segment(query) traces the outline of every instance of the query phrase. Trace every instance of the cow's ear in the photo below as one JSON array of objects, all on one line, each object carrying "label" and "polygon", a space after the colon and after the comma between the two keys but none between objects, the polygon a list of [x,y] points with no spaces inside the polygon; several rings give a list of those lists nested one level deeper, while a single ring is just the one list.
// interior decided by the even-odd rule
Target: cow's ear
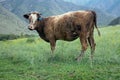
[{"label": "cow's ear", "polygon": [[38,18],[40,18],[42,14],[41,13],[37,13]]},{"label": "cow's ear", "polygon": [[23,17],[27,19],[28,19],[30,14],[24,14]]}]

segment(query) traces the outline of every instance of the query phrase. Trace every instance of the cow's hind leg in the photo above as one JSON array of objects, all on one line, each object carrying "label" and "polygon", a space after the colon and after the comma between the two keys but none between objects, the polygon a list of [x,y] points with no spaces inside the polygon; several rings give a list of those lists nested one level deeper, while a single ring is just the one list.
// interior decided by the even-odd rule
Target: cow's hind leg
[{"label": "cow's hind leg", "polygon": [[88,40],[89,43],[91,48],[91,59],[93,59],[93,55],[95,50],[95,45],[97,44],[95,44],[93,36],[91,37],[89,37]]},{"label": "cow's hind leg", "polygon": [[93,56],[95,49],[95,45],[97,44],[95,44],[93,36],[90,36],[88,39],[89,44],[91,48],[91,56],[90,57],[91,61],[90,59],[91,63],[91,68],[92,66],[93,60]]},{"label": "cow's hind leg", "polygon": [[80,40],[82,47],[80,55],[76,58],[78,62],[79,61],[82,59],[82,58],[84,54],[84,53],[86,50],[88,46],[87,39],[85,35],[84,37],[80,37]]}]

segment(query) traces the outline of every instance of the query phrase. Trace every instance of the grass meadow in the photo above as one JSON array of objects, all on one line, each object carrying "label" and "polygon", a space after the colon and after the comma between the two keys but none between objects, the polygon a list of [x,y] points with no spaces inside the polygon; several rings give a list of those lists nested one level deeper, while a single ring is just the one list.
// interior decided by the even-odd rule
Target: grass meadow
[{"label": "grass meadow", "polygon": [[44,41],[39,38],[40,37],[24,38],[19,39],[4,41],[0,41],[0,80],[120,80],[120,25],[116,26],[113,26],[109,27],[99,28],[101,33],[101,37],[99,37],[95,29],[95,33],[96,49],[94,56],[94,60],[91,68],[89,56],[90,58],[90,48],[89,46],[81,62],[79,62],[75,61],[75,58],[79,55],[81,47],[81,45],[78,39],[74,41],[70,42],[62,41],[57,41],[55,53],[53,54],[54,56],[51,55],[50,45]]}]

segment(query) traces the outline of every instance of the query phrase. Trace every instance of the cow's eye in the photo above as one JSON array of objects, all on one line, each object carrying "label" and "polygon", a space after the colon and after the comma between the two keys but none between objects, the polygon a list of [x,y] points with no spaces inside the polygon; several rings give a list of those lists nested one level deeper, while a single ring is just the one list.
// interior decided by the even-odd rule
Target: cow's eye
[{"label": "cow's eye", "polygon": [[37,18],[37,21],[39,21],[39,18]]}]

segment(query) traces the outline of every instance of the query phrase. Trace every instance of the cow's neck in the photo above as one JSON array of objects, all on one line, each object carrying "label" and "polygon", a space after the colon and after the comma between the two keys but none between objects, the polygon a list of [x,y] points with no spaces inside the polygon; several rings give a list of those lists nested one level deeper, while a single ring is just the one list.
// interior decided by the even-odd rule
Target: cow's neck
[{"label": "cow's neck", "polygon": [[48,19],[44,18],[40,21],[38,21],[38,25],[36,30],[41,38],[47,42],[49,42],[49,41],[46,37],[46,36],[44,32],[45,26],[45,24],[47,20]]}]

